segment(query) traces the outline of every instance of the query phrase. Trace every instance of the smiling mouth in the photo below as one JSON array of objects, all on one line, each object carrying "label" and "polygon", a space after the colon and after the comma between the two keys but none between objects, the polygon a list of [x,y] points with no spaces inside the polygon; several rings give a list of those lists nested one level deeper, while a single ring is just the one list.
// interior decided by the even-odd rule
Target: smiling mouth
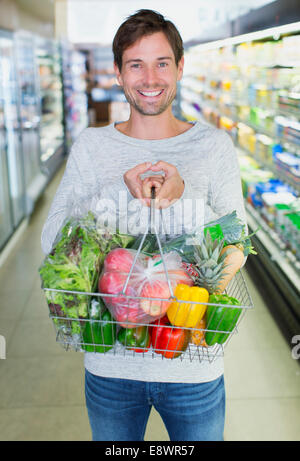
[{"label": "smiling mouth", "polygon": [[162,94],[164,90],[154,91],[142,91],[138,90],[138,93],[145,97],[156,97]]}]

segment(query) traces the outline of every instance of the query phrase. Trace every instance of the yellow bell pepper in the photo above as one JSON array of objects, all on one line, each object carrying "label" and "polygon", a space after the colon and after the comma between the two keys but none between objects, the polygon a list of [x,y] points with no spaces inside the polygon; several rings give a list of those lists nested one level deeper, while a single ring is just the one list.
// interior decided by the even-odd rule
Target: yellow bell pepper
[{"label": "yellow bell pepper", "polygon": [[[205,314],[207,307],[205,304],[195,304],[173,301],[167,311],[167,315],[171,324],[177,326],[181,326],[189,328],[195,328]],[[180,301],[188,301],[198,303],[207,303],[209,299],[209,293],[205,288],[194,286],[191,287],[185,284],[178,284],[174,291],[174,296]]]}]

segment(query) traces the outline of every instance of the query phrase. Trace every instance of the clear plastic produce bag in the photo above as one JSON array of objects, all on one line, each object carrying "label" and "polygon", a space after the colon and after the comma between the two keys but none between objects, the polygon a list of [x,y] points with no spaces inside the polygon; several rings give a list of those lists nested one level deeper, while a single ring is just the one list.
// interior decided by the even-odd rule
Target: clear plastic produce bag
[{"label": "clear plastic produce bag", "polygon": [[[99,292],[111,295],[103,298],[104,302],[114,318],[125,328],[131,328],[137,324],[150,323],[163,316],[166,312],[171,302],[170,298],[173,296],[173,290],[178,283],[184,283],[192,286],[193,282],[189,274],[183,269],[181,256],[174,252],[170,252],[164,255],[164,264],[160,254],[149,256],[130,249],[119,248],[111,251],[105,258],[103,272],[100,277],[98,286]],[[168,273],[168,278],[167,280],[165,269]]]}]

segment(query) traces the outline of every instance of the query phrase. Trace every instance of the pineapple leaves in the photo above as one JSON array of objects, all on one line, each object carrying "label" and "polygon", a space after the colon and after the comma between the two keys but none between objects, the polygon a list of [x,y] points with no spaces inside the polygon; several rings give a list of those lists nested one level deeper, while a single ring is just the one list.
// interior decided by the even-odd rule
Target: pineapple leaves
[{"label": "pineapple leaves", "polygon": [[195,246],[195,260],[196,262],[195,267],[197,274],[195,282],[196,284],[205,288],[211,293],[216,291],[219,283],[223,276],[224,264],[224,257],[219,255],[224,245],[224,239],[220,242],[212,239],[211,235],[208,231],[200,244]]}]

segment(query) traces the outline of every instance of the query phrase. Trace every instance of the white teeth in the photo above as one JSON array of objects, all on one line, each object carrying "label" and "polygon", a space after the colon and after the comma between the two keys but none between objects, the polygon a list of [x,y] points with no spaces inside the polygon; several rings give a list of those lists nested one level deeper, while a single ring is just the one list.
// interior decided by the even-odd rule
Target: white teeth
[{"label": "white teeth", "polygon": [[153,97],[158,95],[162,92],[161,91],[151,92],[144,92],[140,91],[140,92],[142,95],[151,97],[151,96]]}]

